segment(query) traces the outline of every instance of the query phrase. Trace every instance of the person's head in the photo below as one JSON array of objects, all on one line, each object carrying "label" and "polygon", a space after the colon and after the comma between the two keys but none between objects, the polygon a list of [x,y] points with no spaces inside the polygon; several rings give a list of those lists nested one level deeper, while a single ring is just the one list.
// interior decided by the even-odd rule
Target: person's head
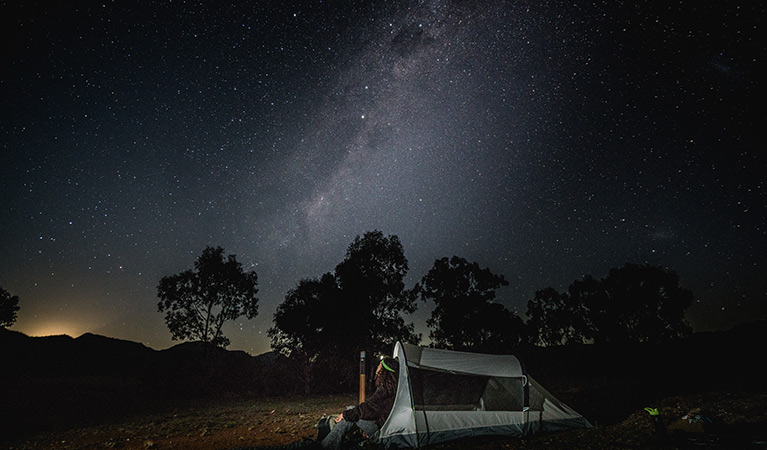
[{"label": "person's head", "polygon": [[383,371],[390,372],[394,374],[397,374],[399,370],[399,363],[397,359],[387,356],[382,356],[378,367],[376,372]]},{"label": "person's head", "polygon": [[395,358],[387,356],[383,356],[376,370],[376,386],[385,383],[395,387],[398,380],[399,366],[399,361]]}]

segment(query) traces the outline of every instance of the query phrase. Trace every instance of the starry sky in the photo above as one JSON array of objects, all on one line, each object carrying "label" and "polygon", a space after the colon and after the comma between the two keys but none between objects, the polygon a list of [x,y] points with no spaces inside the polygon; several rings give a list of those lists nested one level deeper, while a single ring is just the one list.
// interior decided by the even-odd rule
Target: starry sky
[{"label": "starry sky", "polygon": [[[408,288],[427,273],[436,258],[458,255],[504,275],[511,285],[498,290],[498,300],[522,317],[536,290],[551,286],[561,291],[587,273],[599,278],[628,262],[665,267],[680,274],[680,284],[696,295],[687,316],[696,331],[716,330],[767,317],[767,163],[757,144],[757,128],[765,125],[762,89],[764,54],[764,2],[466,1],[87,1],[79,2],[1,2],[0,15],[5,36],[0,67],[0,286],[21,299],[15,330],[33,335],[94,333],[137,341],[161,350],[174,344],[156,304],[159,278],[189,269],[206,246],[219,246],[259,276],[260,316],[225,326],[232,348],[258,354],[268,350],[267,331],[277,306],[300,279],[333,271],[355,236],[374,230],[399,237],[410,264]],[[429,305],[422,304],[412,318],[425,337]]]}]

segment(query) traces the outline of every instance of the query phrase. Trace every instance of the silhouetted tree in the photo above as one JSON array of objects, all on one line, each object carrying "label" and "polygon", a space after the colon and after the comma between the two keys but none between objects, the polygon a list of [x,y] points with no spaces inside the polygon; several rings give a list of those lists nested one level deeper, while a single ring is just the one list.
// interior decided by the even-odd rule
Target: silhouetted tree
[{"label": "silhouetted tree", "polygon": [[19,298],[18,296],[13,296],[7,291],[0,286],[0,328],[6,328],[11,326],[16,322],[17,318],[16,312],[21,308],[18,306]]},{"label": "silhouetted tree", "polygon": [[459,350],[468,350],[501,353],[507,353],[511,347],[517,346],[520,342],[523,328],[522,320],[502,305],[493,302],[497,289],[508,284],[502,275],[496,275],[487,268],[483,269],[476,263],[470,263],[463,258],[453,256],[450,260],[446,257],[436,260],[428,273],[413,290],[424,300],[432,300],[435,304],[435,308],[427,322],[430,329],[430,337],[435,347]]},{"label": "silhouetted tree", "polygon": [[608,276],[601,281],[602,290],[598,292],[590,291],[585,296],[580,292],[581,298],[580,302],[585,309],[589,326],[595,342],[660,342],[673,338],[683,337],[691,334],[691,328],[684,318],[685,311],[692,304],[693,298],[692,292],[679,286],[679,277],[675,272],[645,265],[626,264],[623,268],[611,269]]},{"label": "silhouetted tree", "polygon": [[224,259],[223,248],[206,247],[194,265],[194,270],[187,270],[179,274],[163,277],[158,286],[158,310],[165,313],[165,320],[174,340],[198,340],[211,343],[217,346],[226,347],[230,341],[222,334],[222,326],[226,321],[233,320],[244,315],[250,320],[258,314],[257,281],[256,271],[246,272],[233,254]]},{"label": "silhouetted tree", "polygon": [[288,292],[283,303],[279,305],[274,315],[274,326],[268,330],[272,348],[282,354],[290,357],[295,366],[296,372],[304,387],[304,393],[310,393],[313,377],[313,367],[317,360],[322,357],[324,352],[329,351],[335,333],[334,328],[341,325],[334,320],[332,308],[340,297],[340,292],[335,277],[327,272],[319,279],[302,279],[297,286]]},{"label": "silhouetted tree", "polygon": [[378,230],[357,237],[348,248],[344,260],[336,266],[334,273],[326,273],[319,279],[302,279],[295,288],[290,290],[274,315],[274,325],[268,332],[274,349],[300,362],[302,379],[308,389],[312,380],[325,373],[334,374],[333,379],[348,384],[355,375],[356,359],[360,350],[376,353],[389,353],[394,341],[419,342],[421,337],[415,333],[413,324],[406,324],[401,314],[413,312],[416,307],[414,298],[404,289],[404,278],[409,267],[397,235],[386,237]]},{"label": "silhouetted tree", "polygon": [[415,298],[409,295],[405,289],[404,280],[409,267],[402,245],[396,235],[384,236],[382,232],[376,230],[356,237],[347,250],[345,258],[334,270],[342,295],[342,303],[336,312],[342,323],[346,324],[346,331],[351,339],[344,339],[349,343],[351,348],[379,353],[391,353],[392,346],[398,339],[407,342],[420,342],[420,336],[414,333],[414,325],[405,323],[402,313],[413,313],[416,309]]},{"label": "silhouetted tree", "polygon": [[527,305],[527,312],[528,320],[525,327],[526,331],[525,335],[532,344],[545,346],[550,345],[563,345],[583,341],[583,331],[582,320],[577,320],[584,315],[578,311],[576,304],[570,302],[570,297],[565,294],[561,294],[554,289],[550,287],[536,292],[534,299],[529,301]]},{"label": "silhouetted tree", "polygon": [[572,283],[566,293],[560,294],[550,288],[537,292],[535,298],[528,303],[528,330],[533,342],[540,345],[554,345],[583,342],[611,342],[615,343],[636,342],[660,342],[673,338],[686,336],[692,332],[684,317],[685,310],[692,304],[693,296],[690,291],[678,286],[679,278],[675,272],[656,267],[627,264],[622,268],[611,269],[608,276],[600,281],[589,275]]}]

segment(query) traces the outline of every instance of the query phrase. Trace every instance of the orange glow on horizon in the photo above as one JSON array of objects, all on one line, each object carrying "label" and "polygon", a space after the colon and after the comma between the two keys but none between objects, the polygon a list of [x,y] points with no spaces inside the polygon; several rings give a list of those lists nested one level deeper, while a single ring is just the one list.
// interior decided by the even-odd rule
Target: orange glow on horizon
[{"label": "orange glow on horizon", "polygon": [[71,337],[77,337],[85,333],[83,327],[64,322],[47,322],[28,327],[24,330],[19,330],[32,337],[41,337],[63,335],[67,335]]}]

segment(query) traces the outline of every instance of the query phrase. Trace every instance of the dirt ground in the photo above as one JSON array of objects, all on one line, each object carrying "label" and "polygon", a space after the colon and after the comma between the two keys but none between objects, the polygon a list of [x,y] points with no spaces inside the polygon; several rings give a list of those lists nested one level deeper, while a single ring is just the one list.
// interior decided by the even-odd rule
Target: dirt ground
[{"label": "dirt ground", "polygon": [[163,450],[218,450],[256,446],[284,445],[316,436],[315,424],[323,414],[337,414],[344,406],[357,403],[353,395],[323,397],[258,400],[227,400],[220,402],[207,401],[199,403],[191,403],[165,411],[150,413],[117,423],[97,425],[35,436],[11,444],[8,450],[97,450],[109,449],[140,450],[154,449]]},{"label": "dirt ground", "polygon": [[[109,449],[144,450],[148,449],[169,450],[218,450],[288,444],[316,436],[315,423],[324,414],[334,414],[357,400],[351,395],[258,400],[226,400],[192,403],[115,422],[47,433],[10,443],[9,450],[52,450],[65,449],[82,450]],[[529,439],[481,438],[435,446],[435,450],[480,449],[546,450],[555,449],[697,449],[701,448],[732,449],[767,449],[767,395],[748,393],[718,393],[689,397],[674,397],[666,399],[658,405],[665,424],[672,426],[692,410],[701,409],[714,425],[704,433],[693,430],[668,435],[664,440],[659,438],[647,413],[640,409],[614,425],[535,436]]]}]

